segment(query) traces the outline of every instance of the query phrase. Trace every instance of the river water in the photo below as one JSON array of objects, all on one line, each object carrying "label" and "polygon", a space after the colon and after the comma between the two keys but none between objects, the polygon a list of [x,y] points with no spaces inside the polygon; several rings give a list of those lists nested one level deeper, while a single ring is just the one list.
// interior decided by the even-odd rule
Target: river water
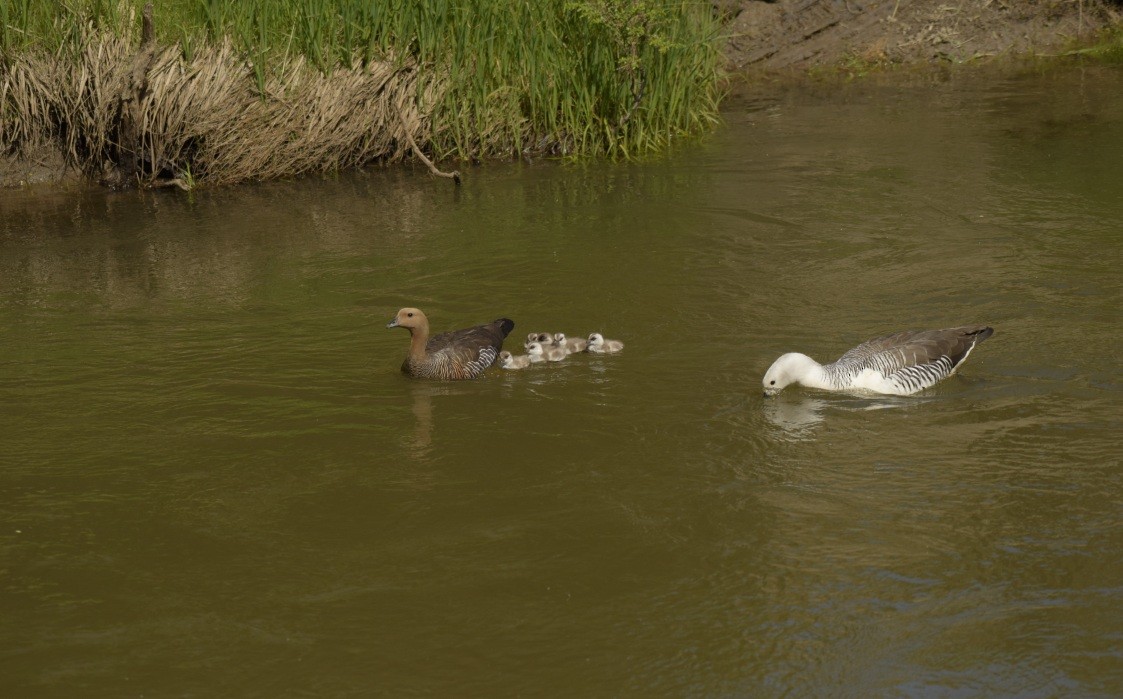
[{"label": "river water", "polygon": [[[1019,77],[958,78],[946,83],[776,88],[730,101],[720,131],[650,163],[492,164],[466,171],[461,189],[417,171],[377,171],[208,192],[0,192],[0,694],[11,697],[414,696],[1123,696],[1123,474],[1120,310],[1123,295],[1123,71],[1074,69]],[[916,397],[879,399],[790,388],[774,400],[761,397],[761,375],[780,353],[799,350],[824,361],[879,333],[985,322],[997,330],[953,378]],[[516,352],[528,331],[600,332],[627,343],[624,351],[458,383],[419,383],[400,374],[408,333],[384,325],[404,305],[424,308],[437,331],[512,317]]]}]

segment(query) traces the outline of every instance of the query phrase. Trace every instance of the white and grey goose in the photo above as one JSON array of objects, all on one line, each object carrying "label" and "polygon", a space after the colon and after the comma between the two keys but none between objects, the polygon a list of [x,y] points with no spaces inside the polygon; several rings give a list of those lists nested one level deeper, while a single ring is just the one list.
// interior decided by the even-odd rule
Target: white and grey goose
[{"label": "white and grey goose", "polygon": [[952,375],[977,345],[991,336],[994,329],[981,324],[938,330],[906,331],[870,340],[848,351],[833,363],[822,365],[804,354],[788,353],[778,358],[763,376],[763,388],[766,396],[774,396],[790,384],[797,383],[804,386],[832,391],[864,391],[893,395],[909,395],[927,388]]}]

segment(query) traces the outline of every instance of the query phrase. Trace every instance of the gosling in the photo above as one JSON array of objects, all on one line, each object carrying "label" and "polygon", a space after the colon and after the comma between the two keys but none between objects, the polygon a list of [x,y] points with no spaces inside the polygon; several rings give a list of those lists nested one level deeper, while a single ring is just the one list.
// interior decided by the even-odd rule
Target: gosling
[{"label": "gosling", "polygon": [[528,349],[532,343],[538,342],[545,346],[553,345],[554,337],[551,333],[537,333],[533,332],[528,334],[527,340],[524,344],[524,348]]},{"label": "gosling", "polygon": [[587,340],[579,338],[569,338],[563,333],[555,333],[553,342],[555,346],[564,348],[569,353],[573,353],[584,352],[587,347]]},{"label": "gosling", "polygon": [[527,368],[531,363],[530,357],[526,355],[515,356],[505,350],[499,353],[499,359],[501,368],[511,370],[515,370]]},{"label": "gosling", "polygon": [[527,349],[530,361],[535,362],[545,361],[552,362],[562,361],[569,354],[564,349],[557,347],[544,347],[540,342],[533,342]]},{"label": "gosling", "polygon": [[625,345],[620,341],[616,340],[606,339],[599,333],[593,333],[588,337],[587,351],[593,353],[615,353],[621,351]]}]

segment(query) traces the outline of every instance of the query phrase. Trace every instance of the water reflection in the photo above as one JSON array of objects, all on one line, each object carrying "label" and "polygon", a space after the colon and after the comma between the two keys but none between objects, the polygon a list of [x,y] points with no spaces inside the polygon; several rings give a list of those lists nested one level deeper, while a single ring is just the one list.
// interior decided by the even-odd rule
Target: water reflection
[{"label": "water reflection", "polygon": [[413,395],[411,407],[415,422],[412,443],[412,448],[409,453],[419,461],[425,461],[432,444],[432,431],[433,425],[432,398],[435,387],[424,385],[417,385],[410,388]]},{"label": "water reflection", "polygon": [[930,396],[872,396],[868,393],[832,393],[830,397],[810,397],[798,396],[799,389],[793,389],[778,397],[764,399],[760,409],[768,423],[779,429],[787,438],[804,439],[813,437],[815,427],[821,425],[831,412],[863,412],[912,408],[926,401],[938,400]]},{"label": "water reflection", "polygon": [[841,420],[841,414],[913,408],[923,403],[938,400],[933,396],[880,396],[858,393],[836,393],[826,397],[811,397],[799,396],[796,389],[775,398],[764,399],[761,410],[766,420],[780,431],[783,437],[791,441],[809,440],[815,437],[817,428],[828,419],[832,412],[838,414]]},{"label": "water reflection", "polygon": [[817,398],[798,398],[794,400],[783,396],[763,401],[762,412],[769,423],[780,430],[783,437],[790,440],[808,440],[814,437],[814,428],[824,421],[823,412],[828,405],[825,400]]}]

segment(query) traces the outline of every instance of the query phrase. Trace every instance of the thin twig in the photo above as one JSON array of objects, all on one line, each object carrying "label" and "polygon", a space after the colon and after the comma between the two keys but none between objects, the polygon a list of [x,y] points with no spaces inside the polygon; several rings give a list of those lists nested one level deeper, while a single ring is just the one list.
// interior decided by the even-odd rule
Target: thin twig
[{"label": "thin twig", "polygon": [[412,136],[398,107],[394,103],[394,107],[408,142],[413,152],[429,169],[431,173],[437,176],[453,179],[455,185],[459,186],[461,182],[460,176],[458,171],[444,172],[438,169],[429,158],[427,158],[418,146]]}]

